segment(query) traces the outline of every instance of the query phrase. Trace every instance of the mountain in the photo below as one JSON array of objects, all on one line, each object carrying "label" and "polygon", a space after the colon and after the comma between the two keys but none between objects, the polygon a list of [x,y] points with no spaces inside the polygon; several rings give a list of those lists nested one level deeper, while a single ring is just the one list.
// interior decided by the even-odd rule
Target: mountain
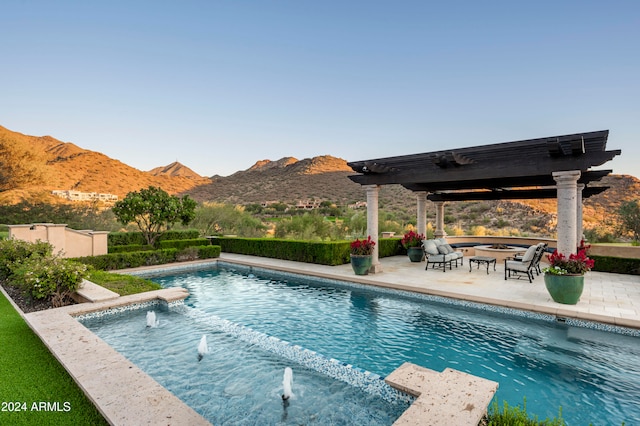
[{"label": "mountain", "polygon": [[[86,150],[72,143],[60,141],[50,136],[36,137],[14,132],[0,126],[0,144],[39,152],[32,160],[41,162],[46,174],[46,182],[0,192],[0,202],[16,202],[22,199],[41,202],[60,202],[50,191],[71,189],[86,192],[111,193],[123,198],[128,192],[154,185],[176,195],[187,194],[200,201],[246,204],[278,201],[292,204],[313,199],[348,204],[366,200],[365,190],[347,178],[354,173],[344,159],[326,155],[299,160],[290,156],[274,161],[262,159],[249,168],[226,177],[216,175],[210,178],[202,177],[187,167],[177,162],[145,172],[138,170],[98,152]],[[456,202],[445,205],[445,221],[449,227],[460,226],[467,230],[472,226],[491,228],[508,226],[548,233],[555,229],[556,211],[556,199],[538,200]],[[597,185],[611,187],[607,191],[584,200],[583,215],[586,228],[613,229],[612,219],[618,207],[623,201],[640,199],[640,179],[627,175],[611,175],[603,178]],[[379,196],[380,208],[406,218],[416,217],[416,199],[413,193],[398,185],[382,186]],[[435,215],[435,208],[429,202],[427,214],[431,222]],[[0,178],[7,173],[0,168]]]},{"label": "mountain", "polygon": [[199,175],[195,172],[189,168],[176,161],[166,166],[162,167],[157,167],[153,169],[148,172],[154,176],[179,176],[188,178],[192,179],[201,180],[202,176]]},{"label": "mountain", "polygon": [[184,192],[198,185],[208,183],[210,179],[201,177],[193,172],[190,176],[173,175],[160,173],[156,175],[136,169],[101,153],[83,149],[72,143],[60,141],[50,136],[34,137],[11,131],[0,125],[0,143],[31,149],[44,154],[39,159],[46,174],[46,180],[42,183],[0,193],[0,201],[12,203],[25,199],[36,198],[42,201],[48,200],[54,202],[59,200],[50,195],[52,190],[75,190],[85,192],[110,193],[123,197],[128,193],[151,185],[160,187],[172,194]]},{"label": "mountain", "polygon": [[186,192],[198,201],[209,201],[246,204],[273,201],[280,201],[294,204],[301,200],[315,199],[335,201],[341,203],[352,202],[365,199],[361,186],[349,180],[347,176],[355,174],[343,159],[326,155],[300,160],[290,157],[286,157],[276,161],[266,160],[259,161],[246,170],[237,172],[227,177],[213,177],[210,183],[193,188]]}]

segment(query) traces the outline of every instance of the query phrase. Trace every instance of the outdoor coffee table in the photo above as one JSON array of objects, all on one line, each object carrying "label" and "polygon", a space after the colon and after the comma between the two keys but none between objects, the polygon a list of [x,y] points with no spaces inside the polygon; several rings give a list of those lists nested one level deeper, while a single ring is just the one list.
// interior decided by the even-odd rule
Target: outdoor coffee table
[{"label": "outdoor coffee table", "polygon": [[493,268],[495,272],[496,268],[496,258],[494,257],[476,256],[469,258],[469,263],[470,271],[471,273],[472,267],[472,263],[476,263],[477,265],[478,270],[481,263],[482,264],[486,264],[486,269],[488,275],[489,273],[489,265],[493,263]]}]

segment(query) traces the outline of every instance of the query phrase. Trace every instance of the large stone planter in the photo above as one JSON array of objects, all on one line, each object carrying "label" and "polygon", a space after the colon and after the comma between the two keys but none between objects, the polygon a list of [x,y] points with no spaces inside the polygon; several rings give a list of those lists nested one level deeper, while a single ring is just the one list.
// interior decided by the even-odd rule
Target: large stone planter
[{"label": "large stone planter", "polygon": [[411,262],[421,262],[423,258],[424,254],[422,247],[410,247],[408,248],[407,249],[407,253],[409,258]]},{"label": "large stone planter", "polygon": [[559,275],[545,274],[544,277],[545,285],[553,300],[558,303],[574,305],[578,302],[583,291],[584,283],[584,275]]},{"label": "large stone planter", "polygon": [[369,270],[372,265],[372,255],[351,255],[351,264],[355,274],[358,275],[368,275]]}]

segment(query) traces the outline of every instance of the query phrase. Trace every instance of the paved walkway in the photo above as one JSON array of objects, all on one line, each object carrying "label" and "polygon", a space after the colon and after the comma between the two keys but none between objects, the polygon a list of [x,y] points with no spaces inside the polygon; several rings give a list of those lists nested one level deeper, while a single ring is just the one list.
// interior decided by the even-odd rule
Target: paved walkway
[{"label": "paved walkway", "polygon": [[222,253],[220,260],[308,274],[330,278],[426,293],[441,296],[551,314],[559,317],[572,318],[640,329],[640,276],[606,273],[590,271],[585,275],[585,289],[577,305],[565,305],[554,302],[546,290],[542,276],[536,276],[532,284],[526,279],[504,279],[504,264],[497,263],[495,272],[492,265],[488,275],[483,264],[478,269],[474,263],[471,273],[469,269],[468,259],[464,259],[464,266],[445,271],[429,269],[425,272],[425,262],[411,263],[406,256],[397,256],[381,259],[383,273],[360,276],[354,274],[349,264],[337,266],[325,266],[251,256]]}]

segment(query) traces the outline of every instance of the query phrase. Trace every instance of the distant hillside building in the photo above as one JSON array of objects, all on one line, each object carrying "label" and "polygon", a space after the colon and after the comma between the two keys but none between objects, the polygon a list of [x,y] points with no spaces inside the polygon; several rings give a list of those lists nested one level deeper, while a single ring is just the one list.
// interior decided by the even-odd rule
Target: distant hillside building
[{"label": "distant hillside building", "polygon": [[113,194],[105,193],[88,192],[84,192],[69,190],[53,190],[52,194],[65,199],[72,201],[93,201],[98,200],[107,203],[113,203],[118,200],[118,196]]}]

